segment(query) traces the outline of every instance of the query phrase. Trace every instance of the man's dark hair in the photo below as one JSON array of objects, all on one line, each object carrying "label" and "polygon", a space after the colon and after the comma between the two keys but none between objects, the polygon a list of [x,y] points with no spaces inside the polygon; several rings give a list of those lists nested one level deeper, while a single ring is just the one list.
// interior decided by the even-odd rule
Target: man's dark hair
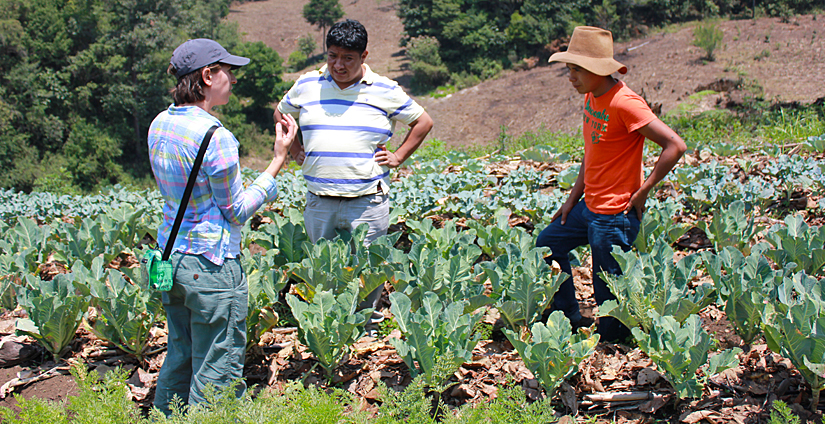
[{"label": "man's dark hair", "polygon": [[326,39],[327,48],[331,46],[335,46],[356,51],[360,54],[366,50],[368,38],[366,29],[360,22],[350,19],[333,24],[328,33]]}]

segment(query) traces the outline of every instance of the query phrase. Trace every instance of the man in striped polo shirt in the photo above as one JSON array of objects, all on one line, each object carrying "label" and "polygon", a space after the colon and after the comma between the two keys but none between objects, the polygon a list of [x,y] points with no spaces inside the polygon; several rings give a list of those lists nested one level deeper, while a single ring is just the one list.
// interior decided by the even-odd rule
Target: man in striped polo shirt
[{"label": "man in striped polo shirt", "polygon": [[[333,239],[337,229],[352,231],[363,222],[369,225],[366,244],[387,233],[389,222],[389,169],[400,166],[420,145],[433,126],[433,121],[424,109],[411,99],[396,82],[373,72],[364,62],[368,54],[366,29],[357,21],[348,19],[332,26],[327,35],[327,64],[320,69],[303,74],[280,102],[274,114],[274,122],[280,122],[283,114],[292,114],[298,122],[303,136],[303,145],[294,142],[290,151],[302,169],[308,188],[306,209],[304,215],[308,236],[313,243],[322,238]],[[401,146],[393,152],[386,149],[386,143],[392,138],[396,120],[411,127]],[[382,290],[379,286],[361,307],[376,307]],[[380,314],[374,314],[373,322],[381,319]]]}]

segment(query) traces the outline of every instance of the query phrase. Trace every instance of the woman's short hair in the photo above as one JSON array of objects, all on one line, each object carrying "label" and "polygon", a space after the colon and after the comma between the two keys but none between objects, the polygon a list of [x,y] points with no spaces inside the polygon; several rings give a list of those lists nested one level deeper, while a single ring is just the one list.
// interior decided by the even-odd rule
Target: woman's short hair
[{"label": "woman's short hair", "polygon": [[[185,75],[178,79],[175,87],[170,90],[170,93],[176,106],[195,103],[204,100],[203,88],[205,85],[202,75],[202,67]],[[209,68],[213,73],[220,69],[220,62],[205,66],[204,68]],[[173,65],[170,65],[166,72],[174,76],[177,71]]]}]

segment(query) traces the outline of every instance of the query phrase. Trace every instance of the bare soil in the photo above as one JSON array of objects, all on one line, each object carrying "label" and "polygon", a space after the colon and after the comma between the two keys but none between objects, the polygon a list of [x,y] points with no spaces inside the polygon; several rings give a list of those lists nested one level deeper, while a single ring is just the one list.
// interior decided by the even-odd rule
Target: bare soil
[{"label": "bare soil", "polygon": [[[614,48],[616,58],[629,68],[627,75],[616,75],[654,105],[661,104],[661,113],[669,112],[695,92],[711,88],[730,93],[712,98],[717,103],[701,105],[706,108],[728,105],[760,91],[767,100],[809,103],[825,96],[825,86],[819,81],[825,73],[825,37],[821,34],[825,16],[802,15],[785,22],[778,18],[718,22],[724,34],[723,45],[716,53],[716,61],[703,61],[704,51],[693,45],[693,23],[650,34],[642,38],[617,43]],[[580,126],[581,97],[570,85],[563,64],[543,64],[527,71],[508,71],[498,78],[441,98],[414,96],[433,118],[436,123],[430,137],[442,140],[449,146],[469,146],[495,141],[503,124],[514,137],[541,127],[558,132],[575,132]],[[297,38],[311,33],[320,44],[320,32],[305,21],[301,14],[304,0],[269,0],[240,4],[232,8],[229,20],[237,23],[248,41],[262,41],[276,50],[284,60],[297,47]],[[347,17],[362,21],[370,35],[368,64],[377,72],[399,81],[402,86],[409,87],[410,78],[403,48],[398,45],[403,29],[392,0],[344,0],[342,4]],[[723,79],[743,82],[737,90],[714,83]]]},{"label": "bare soil", "polygon": [[[714,63],[702,61],[703,52],[692,44],[692,25],[616,44],[616,58],[630,69],[621,79],[666,114],[693,94],[723,79],[742,80],[747,89],[729,90],[715,102],[701,107],[717,107],[741,100],[754,90],[761,90],[765,98],[783,102],[811,102],[825,96],[825,89],[820,81],[825,72],[825,43],[821,33],[823,17],[808,15],[782,22],[779,18],[720,22],[725,42]],[[582,364],[582,373],[572,382],[582,413],[603,414],[600,422],[702,421],[717,422],[765,422],[767,401],[779,398],[790,402],[802,418],[813,418],[801,409],[808,404],[810,393],[788,361],[768,351],[764,344],[755,344],[740,357],[742,364],[711,382],[706,397],[674,408],[666,383],[639,351],[622,345],[601,343],[595,355]],[[507,71],[501,77],[443,98],[416,97],[437,122],[431,136],[455,147],[491,142],[504,124],[512,136],[544,126],[551,131],[578,131],[581,98],[566,80],[566,69],[557,64],[540,66],[524,71]],[[539,395],[537,381],[527,371],[508,342],[494,336],[477,347],[473,362],[464,365],[457,374],[455,386],[445,396],[450,405],[489,400],[508,374],[534,399]],[[300,16],[305,0],[267,0],[234,5],[228,19],[238,23],[247,41],[262,41],[276,50],[284,60],[297,46],[297,38],[311,33],[320,44],[321,34]],[[363,22],[370,33],[368,64],[376,71],[409,86],[410,79],[403,51],[398,42],[403,30],[391,0],[343,0],[346,16]],[[409,372],[384,338],[378,340],[365,338],[356,345],[357,354],[339,369],[338,383],[364,399],[363,408],[377,409],[375,383],[379,379],[398,390],[410,382]],[[263,349],[250,357],[245,375],[250,382],[276,388],[308,371],[314,361],[304,347],[297,343],[294,331],[281,329],[268,335]],[[63,402],[78,389],[70,376],[61,375],[14,389],[17,395]],[[630,411],[622,405],[588,401],[584,396],[591,392],[637,390],[664,394]],[[706,327],[724,347],[741,345],[722,312],[712,306],[701,313]],[[94,353],[108,348],[82,331],[73,344],[73,357],[89,363]],[[573,270],[583,310],[591,317],[593,308],[588,266]],[[46,356],[42,355],[12,368],[0,368],[0,384],[44,364]],[[682,247],[694,250],[702,245],[702,234],[687,234]],[[156,373],[165,353],[150,356],[147,374]],[[139,405],[148,405],[153,395],[134,390]],[[8,320],[14,317],[0,317],[0,334],[12,333]],[[134,366],[134,360],[121,356],[122,360],[106,361],[107,366],[122,364]],[[165,337],[159,333],[150,350],[165,344]],[[0,400],[0,406],[15,407],[13,396]],[[320,374],[306,380],[323,385]]]}]

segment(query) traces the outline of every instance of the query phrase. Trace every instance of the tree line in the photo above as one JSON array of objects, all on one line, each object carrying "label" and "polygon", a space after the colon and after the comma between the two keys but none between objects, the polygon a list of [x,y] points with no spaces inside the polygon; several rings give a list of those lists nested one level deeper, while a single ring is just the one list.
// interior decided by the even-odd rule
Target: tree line
[{"label": "tree line", "polygon": [[[174,80],[165,73],[171,51],[187,38],[212,37],[233,52],[253,59],[238,72],[240,78],[229,104],[220,108],[221,119],[241,140],[241,153],[269,152],[272,140],[269,104],[282,96],[289,84],[282,82],[283,64],[277,53],[262,43],[242,43],[238,26],[223,19],[229,12],[229,0],[0,0],[0,187],[66,193],[88,192],[117,183],[153,185],[147,157],[146,134],[153,117],[170,103],[168,92]],[[647,27],[714,16],[747,17],[758,14],[785,16],[825,8],[825,0],[570,0],[397,0],[396,7],[405,29],[401,42],[407,45],[415,88],[426,90],[441,84],[471,85],[518,64],[522,58],[537,56],[543,61],[575,25],[590,24],[610,29],[618,39],[635,35]],[[308,0],[303,11],[304,18],[322,30],[344,16],[339,0]],[[316,46],[307,37],[302,56],[289,62],[299,69]]]},{"label": "tree line", "polygon": [[155,115],[171,103],[168,92],[175,80],[165,73],[172,50],[186,39],[203,37],[215,39],[234,53],[253,58],[234,90],[245,102],[235,99],[222,110],[224,122],[253,143],[269,136],[258,128],[271,122],[264,108],[283,91],[281,60],[275,51],[261,43],[241,43],[237,25],[221,21],[229,12],[229,0],[0,0],[0,186],[26,191],[88,192],[115,183],[145,184],[151,181],[146,140],[147,129]]}]

